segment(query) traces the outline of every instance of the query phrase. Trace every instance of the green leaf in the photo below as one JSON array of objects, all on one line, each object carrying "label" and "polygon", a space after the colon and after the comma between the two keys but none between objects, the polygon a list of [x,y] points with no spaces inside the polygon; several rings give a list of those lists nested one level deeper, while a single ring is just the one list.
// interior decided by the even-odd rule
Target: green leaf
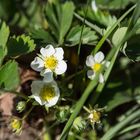
[{"label": "green leaf", "polygon": [[55,1],[51,3],[48,3],[45,9],[45,13],[47,21],[48,21],[49,27],[51,30],[51,32],[55,38],[59,44],[62,44],[64,42],[64,38],[69,29],[71,25],[74,12],[74,4],[71,2],[65,2],[64,4],[60,4],[58,1],[58,0]]},{"label": "green leaf", "polygon": [[21,55],[26,54],[30,52],[34,51],[36,45],[34,44],[34,40],[32,40],[29,36],[25,36],[24,34],[22,35],[21,35],[17,37],[12,37],[10,38],[7,46],[8,48],[8,56],[12,56],[12,57]]},{"label": "green leaf", "polygon": [[19,79],[18,64],[14,61],[8,61],[7,63],[0,68],[0,86],[1,88],[5,88],[7,90],[12,90],[18,87],[20,81]]},{"label": "green leaf", "polygon": [[[87,17],[85,18],[91,19],[89,20],[93,22],[92,23],[96,22],[100,24],[101,25],[105,26],[106,27],[113,25],[117,20],[117,18],[116,17],[111,15],[108,11],[104,12],[102,12],[99,8],[97,12],[94,12],[91,7],[88,8]],[[84,9],[80,11],[79,10],[79,14],[83,16],[84,16],[84,13],[85,9]]]},{"label": "green leaf", "polygon": [[6,54],[6,50],[2,48],[4,47],[0,46],[0,65],[1,65],[4,58]]},{"label": "green leaf", "polygon": [[60,28],[59,23],[60,14],[57,12],[62,10],[60,5],[58,1],[56,0],[56,2],[54,3],[50,3],[48,2],[45,8],[45,14],[47,21],[49,25],[49,29],[50,28],[52,33],[55,37],[57,40],[59,37],[59,26]]},{"label": "green leaf", "polygon": [[[74,27],[73,27],[68,34],[66,38],[66,45],[70,46],[74,46],[78,44],[79,44],[79,40],[81,33],[81,31],[82,27],[78,25]],[[97,43],[98,36],[97,36],[95,31],[93,31],[89,28],[88,27],[84,27],[82,37],[82,44],[89,44],[93,45]]]},{"label": "green leaf", "polygon": [[62,7],[62,13],[61,17],[62,15],[61,19],[60,28],[60,33],[59,40],[60,44],[64,42],[62,41],[65,39],[63,39],[68,31],[71,25],[72,19],[73,19],[74,9],[74,4],[71,2],[66,2]]},{"label": "green leaf", "polygon": [[50,33],[46,31],[43,29],[35,29],[31,31],[31,36],[34,40],[38,40],[42,42],[43,43],[54,43],[52,42],[56,43],[55,42],[53,38]]},{"label": "green leaf", "polygon": [[133,3],[131,2],[135,3],[138,1],[136,0],[96,0],[97,4],[98,7],[98,5],[106,9],[115,10],[119,9],[123,9],[131,3]]},{"label": "green leaf", "polygon": [[7,27],[4,21],[1,25],[0,30],[0,65],[1,65],[5,56],[7,52],[6,44],[10,33],[8,25]]},{"label": "green leaf", "polygon": [[127,27],[120,27],[122,28],[118,28],[114,34],[112,38],[112,42],[114,46],[118,46],[116,45],[120,44],[124,37],[126,33],[127,29]]},{"label": "green leaf", "polygon": [[3,22],[0,29],[0,46],[4,48],[5,48],[8,38],[10,33],[9,28],[10,27],[6,26],[5,22]]}]

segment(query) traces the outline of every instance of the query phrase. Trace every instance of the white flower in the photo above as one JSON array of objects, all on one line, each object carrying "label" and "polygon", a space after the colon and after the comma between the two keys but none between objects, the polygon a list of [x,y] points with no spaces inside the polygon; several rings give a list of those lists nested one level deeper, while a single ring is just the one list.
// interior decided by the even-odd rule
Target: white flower
[{"label": "white flower", "polygon": [[98,10],[98,6],[97,8],[95,0],[92,0],[91,5],[92,8],[94,12],[97,12]]},{"label": "white flower", "polygon": [[52,81],[49,79],[52,79],[52,72],[57,73],[55,74],[59,75],[63,74],[66,71],[67,67],[67,65],[65,61],[63,59],[64,52],[62,48],[58,47],[60,48],[55,48],[51,45],[47,45],[45,48],[41,48],[40,51],[41,55],[40,53],[37,58],[36,56],[35,58],[31,63],[31,68],[35,70],[36,71],[42,72],[41,73],[41,75],[46,76],[47,76],[48,80],[48,81]]},{"label": "white flower", "polygon": [[50,107],[55,105],[57,102],[60,96],[60,92],[56,82],[54,81],[49,82],[41,81],[33,81],[31,85],[31,91],[33,95],[31,97],[35,99],[40,105],[45,105],[46,107]]},{"label": "white flower", "polygon": [[[104,59],[104,55],[101,51],[97,53],[96,52],[95,56],[90,55],[88,56],[87,57],[86,61],[86,65],[92,69],[90,71],[89,69],[87,73],[88,79],[89,77],[92,81],[95,77],[96,73],[100,71],[103,65],[107,68],[110,64],[110,62],[108,61],[103,61]],[[100,73],[99,76],[99,82],[102,83],[104,82],[104,77],[102,73]]]}]

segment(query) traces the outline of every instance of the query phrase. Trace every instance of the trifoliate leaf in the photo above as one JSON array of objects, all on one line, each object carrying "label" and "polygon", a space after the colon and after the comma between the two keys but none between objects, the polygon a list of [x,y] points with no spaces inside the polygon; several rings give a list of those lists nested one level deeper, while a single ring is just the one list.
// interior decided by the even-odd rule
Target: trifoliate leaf
[{"label": "trifoliate leaf", "polygon": [[32,40],[29,36],[23,35],[22,35],[15,37],[15,36],[10,38],[8,44],[8,56],[12,56],[12,57],[21,55],[26,54],[30,52],[34,51],[36,45],[34,44],[34,40]]}]

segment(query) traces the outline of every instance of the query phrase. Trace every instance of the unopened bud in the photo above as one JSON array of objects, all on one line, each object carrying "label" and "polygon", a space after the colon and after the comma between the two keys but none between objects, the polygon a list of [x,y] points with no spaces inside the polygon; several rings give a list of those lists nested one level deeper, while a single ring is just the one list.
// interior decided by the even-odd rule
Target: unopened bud
[{"label": "unopened bud", "polygon": [[21,101],[17,104],[16,108],[18,112],[19,110],[20,114],[26,107],[26,102],[25,101]]}]

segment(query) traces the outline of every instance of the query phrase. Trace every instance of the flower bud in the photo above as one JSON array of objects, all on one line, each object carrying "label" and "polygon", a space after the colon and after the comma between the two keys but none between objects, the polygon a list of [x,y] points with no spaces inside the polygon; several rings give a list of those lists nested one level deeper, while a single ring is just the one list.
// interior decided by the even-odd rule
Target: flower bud
[{"label": "flower bud", "polygon": [[80,116],[76,118],[73,123],[73,128],[77,131],[79,132],[85,129],[86,128],[86,124],[85,120],[81,117]]},{"label": "flower bud", "polygon": [[20,114],[26,107],[26,102],[25,101],[21,101],[19,102],[18,103],[16,107],[17,111],[19,111]]}]

